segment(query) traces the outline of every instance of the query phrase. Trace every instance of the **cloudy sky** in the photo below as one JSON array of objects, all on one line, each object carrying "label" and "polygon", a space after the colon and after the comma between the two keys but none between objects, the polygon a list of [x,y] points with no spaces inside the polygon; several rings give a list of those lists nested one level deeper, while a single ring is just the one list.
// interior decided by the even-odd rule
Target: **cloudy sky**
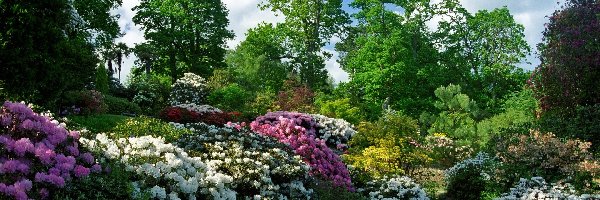
[{"label": "cloudy sky", "polygon": [[[461,0],[462,5],[470,12],[474,13],[479,10],[484,9],[492,9],[507,6],[517,23],[523,24],[525,28],[525,38],[534,51],[536,44],[541,42],[544,25],[548,20],[546,16],[551,15],[553,11],[560,8],[559,4],[565,0]],[[235,48],[239,43],[245,39],[246,31],[250,28],[256,27],[260,22],[269,22],[273,23],[280,22],[285,19],[281,16],[277,16],[273,13],[269,11],[262,11],[256,7],[261,0],[223,0],[223,2],[229,10],[229,29],[235,33],[235,38],[227,42],[228,48]],[[145,41],[139,26],[136,26],[132,21],[132,17],[136,14],[130,9],[139,4],[139,0],[123,0],[123,6],[113,12],[120,15],[119,23],[121,30],[125,35],[121,38],[117,39],[117,42],[123,42],[130,47],[134,47],[137,44]],[[326,66],[331,76],[338,82],[343,82],[348,80],[348,75],[341,69],[336,61],[337,53],[331,49],[331,44],[325,50],[333,53],[334,57],[326,62]],[[132,55],[124,60],[122,78],[124,82],[136,58]],[[523,64],[520,66],[530,71],[540,62],[535,53],[530,56],[526,60],[532,64]],[[351,13],[354,12],[346,5],[352,0],[344,0],[344,9]],[[433,2],[438,2],[443,0],[433,0]]]}]

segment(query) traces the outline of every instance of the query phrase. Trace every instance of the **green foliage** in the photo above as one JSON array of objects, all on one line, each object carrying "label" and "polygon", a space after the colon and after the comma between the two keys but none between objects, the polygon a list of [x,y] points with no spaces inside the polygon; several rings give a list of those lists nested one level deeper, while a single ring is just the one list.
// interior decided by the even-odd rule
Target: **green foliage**
[{"label": "green foliage", "polygon": [[502,108],[503,112],[484,120],[480,121],[477,125],[477,130],[480,135],[487,135],[491,137],[498,135],[502,135],[508,132],[515,131],[522,132],[526,132],[533,127],[536,119],[535,115],[538,108],[537,100],[533,95],[532,89],[523,89],[522,91],[511,94],[507,100],[503,104]]},{"label": "green foliage", "polygon": [[329,200],[352,199],[353,200],[367,200],[367,198],[358,193],[348,191],[346,188],[338,187],[334,186],[331,182],[320,180],[315,180],[310,182],[311,184],[307,186],[314,190],[313,197],[314,199]]},{"label": "green foliage", "polygon": [[85,129],[89,130],[93,134],[97,133],[110,132],[114,127],[130,118],[130,117],[119,115],[104,114],[100,115],[80,116],[68,116],[69,123],[67,123],[77,129]]},{"label": "green foliage", "polygon": [[119,6],[122,1],[116,0],[101,1],[97,0],[78,0],[74,1],[62,0],[51,0],[34,2],[16,1],[3,1],[0,5],[0,65],[0,80],[4,81],[4,89],[12,98],[31,102],[55,110],[60,104],[60,99],[65,91],[74,90],[80,90],[94,81],[94,71],[99,61],[96,57],[96,52],[117,37],[119,30],[116,16],[111,14],[111,10]]},{"label": "green foliage", "polygon": [[[101,114],[107,112],[107,106],[104,101],[104,96],[100,92],[93,90],[82,90],[78,91],[71,91],[65,92],[63,100],[60,104],[65,107],[70,113],[75,114],[87,115],[94,114]],[[75,109],[71,109],[71,105],[75,107]],[[75,111],[76,109],[80,109],[79,111]]]},{"label": "green foliage", "polygon": [[97,67],[96,74],[95,86],[96,90],[104,94],[107,94],[109,91],[109,75],[103,65],[101,65]]},{"label": "green foliage", "polygon": [[495,174],[494,172],[498,165],[498,161],[490,157],[484,153],[479,153],[476,157],[468,159],[458,163],[453,167],[446,171],[446,177],[447,187],[444,199],[479,200],[487,193],[491,193],[500,188],[494,188],[494,180],[492,180]]},{"label": "green foliage", "polygon": [[271,91],[267,90],[265,91],[257,92],[255,97],[253,101],[247,103],[246,114],[250,114],[253,118],[259,116],[265,115],[267,112],[272,111],[271,109],[273,108],[276,97],[275,93]]},{"label": "green foliage", "polygon": [[235,75],[235,81],[249,91],[263,91],[267,90],[280,91],[284,81],[291,72],[291,68],[287,62],[283,62],[282,59],[285,55],[285,50],[283,46],[285,37],[282,26],[274,26],[271,24],[261,24],[257,27],[249,30],[246,39],[234,50],[229,52],[226,57],[226,61]]},{"label": "green foliage", "polygon": [[75,179],[64,188],[60,190],[53,191],[52,194],[51,199],[63,199],[67,200],[84,199],[94,199],[98,200],[107,199],[130,199],[133,189],[131,182],[133,174],[125,170],[126,168],[121,164],[114,162],[112,163],[102,163],[105,168],[110,169],[110,173],[94,174],[91,175],[82,179]]},{"label": "green foliage", "polygon": [[208,102],[212,105],[220,109],[227,111],[241,111],[245,109],[245,104],[251,97],[243,88],[238,85],[234,83],[227,86],[223,88],[215,90],[210,94],[208,98]]},{"label": "green foliage", "polygon": [[275,104],[277,110],[289,111],[306,113],[310,113],[314,112],[314,98],[315,94],[308,86],[299,82],[299,80],[294,77],[292,77],[287,80],[284,83],[281,91],[279,91]]},{"label": "green foliage", "polygon": [[142,109],[142,113],[148,115],[155,115],[163,108],[168,104],[167,100],[171,91],[171,82],[167,76],[155,75],[149,75],[134,76],[129,78],[128,87],[136,93],[133,98],[132,102],[138,104]]},{"label": "green foliage", "polygon": [[312,90],[322,89],[327,87],[328,76],[324,62],[331,54],[327,52],[321,52],[321,48],[324,47],[328,40],[334,36],[339,36],[344,26],[350,22],[348,15],[342,8],[342,0],[266,0],[260,5],[261,9],[282,13],[285,17],[285,21],[277,26],[279,30],[285,32],[285,43],[286,57],[290,59],[291,64],[297,69],[300,77],[301,83],[308,85]]},{"label": "green foliage", "polygon": [[359,124],[364,118],[359,108],[355,107],[350,104],[350,99],[348,98],[328,100],[320,99],[318,96],[315,103],[319,109],[319,113],[326,116],[333,118],[340,118],[345,120],[353,124]]},{"label": "green foliage", "polygon": [[596,105],[578,106],[573,109],[556,109],[545,111],[537,122],[537,126],[544,132],[551,132],[560,137],[575,138],[581,139],[592,143],[592,151],[599,153],[600,151],[600,104],[594,104]]},{"label": "green foliage", "polygon": [[422,166],[431,160],[427,155],[425,149],[421,147],[422,139],[418,131],[417,121],[399,112],[388,112],[375,123],[365,122],[360,124],[357,129],[358,133],[350,140],[349,144],[351,147],[348,154],[343,157],[359,171],[364,174],[357,178],[365,183],[370,177],[377,178],[387,175],[402,174],[407,174],[411,175],[417,168]]},{"label": "green foliage", "polygon": [[163,137],[167,142],[171,143],[177,141],[182,135],[192,133],[187,129],[178,129],[171,125],[158,119],[151,118],[143,116],[142,117],[130,118],[118,124],[113,129],[111,136],[114,139],[132,137],[137,137],[149,135],[156,137]]},{"label": "green foliage", "polygon": [[116,97],[109,95],[104,95],[104,102],[107,106],[108,110],[107,113],[112,114],[118,115],[125,114],[141,114],[142,112],[141,108],[136,104],[127,100],[128,99]]},{"label": "green foliage", "polygon": [[227,86],[232,83],[233,83],[234,79],[234,78],[231,72],[227,69],[217,69],[213,71],[213,75],[208,78],[206,85],[208,89],[212,91],[223,88]]},{"label": "green foliage", "polygon": [[[488,139],[486,135],[479,135],[476,124],[479,114],[479,110],[475,101],[473,101],[466,95],[461,93],[461,86],[451,84],[446,87],[441,87],[435,90],[435,95],[439,100],[434,104],[438,109],[442,110],[435,118],[431,126],[428,130],[429,133],[446,133],[451,138],[463,145],[468,145],[476,148],[484,145]],[[429,118],[424,115],[420,119],[425,119]]]},{"label": "green foliage", "polygon": [[[228,22],[227,15],[228,11],[221,1],[203,1],[181,0],[173,1],[151,0],[142,0],[138,6],[134,7],[136,14],[132,20],[143,27],[144,35],[148,41],[144,44],[151,47],[151,51],[137,51],[147,62],[151,61],[152,70],[156,73],[165,75],[169,74],[173,83],[184,72],[191,72],[208,78],[214,69],[224,67],[223,58],[225,54],[225,41],[234,37],[233,33],[227,29]],[[150,52],[151,56],[143,55]]]}]

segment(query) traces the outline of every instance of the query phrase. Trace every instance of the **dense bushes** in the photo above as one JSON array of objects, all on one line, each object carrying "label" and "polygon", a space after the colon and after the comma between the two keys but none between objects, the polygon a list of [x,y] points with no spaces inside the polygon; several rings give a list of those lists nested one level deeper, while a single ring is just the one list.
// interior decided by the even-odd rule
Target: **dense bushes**
[{"label": "dense bushes", "polygon": [[92,173],[102,172],[102,167],[96,163],[95,158],[89,153],[79,148],[79,132],[65,130],[65,124],[61,124],[49,117],[35,113],[26,105],[18,103],[5,102],[0,111],[0,195],[3,199],[7,197],[22,200],[31,198],[46,199],[56,188],[64,188],[70,181],[86,177]]},{"label": "dense bushes", "polygon": [[112,114],[118,115],[125,114],[130,115],[141,114],[142,112],[141,108],[136,104],[131,102],[124,98],[121,98],[108,95],[104,95],[104,103],[106,104],[107,108],[107,113]]},{"label": "dense bushes", "polygon": [[468,200],[481,199],[485,192],[494,189],[490,187],[494,181],[495,171],[497,167],[498,163],[494,158],[485,153],[480,153],[473,158],[467,159],[458,163],[454,166],[446,171],[447,192],[444,198],[459,200]]},{"label": "dense bushes", "polygon": [[132,102],[140,106],[142,109],[143,114],[151,116],[155,115],[157,113],[168,104],[167,100],[169,96],[171,90],[170,81],[167,77],[163,76],[151,75],[141,75],[143,76],[130,77],[128,87],[135,92]]},{"label": "dense bushes", "polygon": [[61,110],[61,114],[80,114],[84,115],[97,114],[105,113],[107,110],[107,106],[104,101],[104,96],[100,92],[93,90],[82,90],[80,91],[70,91],[66,92],[64,96],[63,107]]},{"label": "dense bushes", "polygon": [[418,126],[415,120],[399,112],[391,112],[387,113],[374,123],[363,123],[358,126],[358,133],[350,140],[350,153],[345,157],[351,165],[364,172],[365,175],[378,178],[385,175],[404,174],[411,175],[414,170],[427,163],[431,160],[424,149],[422,139],[418,131]]},{"label": "dense bushes", "polygon": [[169,101],[170,105],[188,104],[192,103],[200,105],[204,103],[207,95],[207,87],[204,78],[192,73],[185,73],[184,76],[177,80],[172,86],[172,90],[169,97]]}]

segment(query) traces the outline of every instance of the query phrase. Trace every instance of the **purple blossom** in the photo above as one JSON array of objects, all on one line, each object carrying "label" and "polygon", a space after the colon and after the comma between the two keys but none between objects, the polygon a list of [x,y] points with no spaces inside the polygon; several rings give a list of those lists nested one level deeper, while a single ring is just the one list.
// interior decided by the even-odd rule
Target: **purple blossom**
[{"label": "purple blossom", "polygon": [[90,172],[90,169],[80,165],[77,165],[74,170],[74,173],[75,177],[82,178],[80,177],[88,176]]},{"label": "purple blossom", "polygon": [[91,168],[91,171],[95,173],[98,173],[102,171],[102,167],[98,164],[94,164]]},{"label": "purple blossom", "polygon": [[47,199],[49,195],[49,193],[48,189],[44,188],[42,188],[39,190],[39,194],[42,200],[43,199]]},{"label": "purple blossom", "polygon": [[61,188],[65,186],[65,180],[63,177],[52,174],[46,174],[38,172],[35,176],[35,181],[38,182],[45,182],[56,185],[56,186]]},{"label": "purple blossom", "polygon": [[90,153],[83,153],[85,154],[81,154],[80,158],[86,163],[92,165],[90,164],[94,164],[94,158],[92,154]]},{"label": "purple blossom", "polygon": [[26,152],[34,152],[35,149],[34,146],[29,139],[30,138],[22,138],[17,141],[14,144],[13,150],[17,156],[22,157],[24,156]]}]

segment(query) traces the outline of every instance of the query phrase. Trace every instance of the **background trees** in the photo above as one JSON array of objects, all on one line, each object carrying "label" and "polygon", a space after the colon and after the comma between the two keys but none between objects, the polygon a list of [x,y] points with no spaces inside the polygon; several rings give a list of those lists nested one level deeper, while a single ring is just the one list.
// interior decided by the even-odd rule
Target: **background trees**
[{"label": "background trees", "polygon": [[[232,32],[226,29],[228,23],[227,11],[220,0],[201,1],[183,0],[164,1],[152,0],[142,0],[139,6],[133,7],[137,12],[133,19],[135,23],[143,26],[144,36],[148,40],[147,45],[152,46],[156,58],[151,64],[154,71],[160,73],[169,74],[173,82],[182,74],[189,71],[206,77],[210,75],[214,69],[225,67],[223,60],[225,53],[225,40],[233,37]],[[149,57],[143,54],[148,51],[138,51],[145,60]]]},{"label": "background trees", "polygon": [[60,97],[64,91],[83,88],[94,80],[94,73],[99,60],[95,54],[111,44],[113,39],[117,37],[119,28],[116,22],[116,16],[109,14],[110,10],[120,5],[122,1],[116,0],[101,1],[93,0],[76,0],[72,1],[62,0],[36,1],[15,1],[9,0],[0,2],[0,72],[0,79],[4,81],[4,89],[11,98],[28,101],[51,108],[57,105]]}]

